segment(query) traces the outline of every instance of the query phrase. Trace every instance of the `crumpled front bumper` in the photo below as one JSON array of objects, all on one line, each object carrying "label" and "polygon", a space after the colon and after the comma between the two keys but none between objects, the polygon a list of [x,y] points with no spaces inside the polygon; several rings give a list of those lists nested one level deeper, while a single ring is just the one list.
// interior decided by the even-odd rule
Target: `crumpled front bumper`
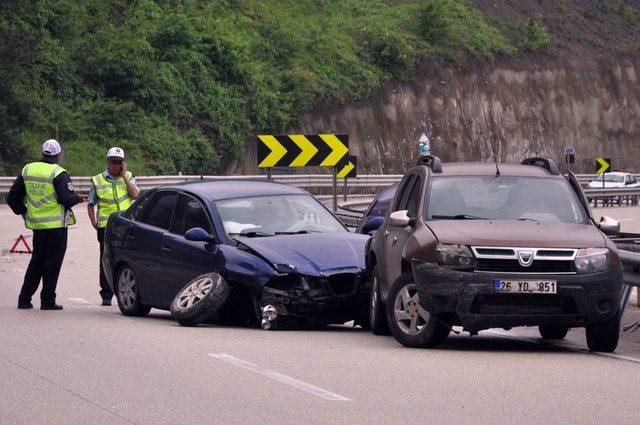
[{"label": "crumpled front bumper", "polygon": [[298,275],[276,276],[263,287],[260,302],[261,306],[272,305],[276,308],[278,317],[286,316],[288,324],[297,322],[311,324],[343,323],[350,320],[357,319],[366,314],[368,306],[368,298],[370,294],[370,284],[363,273],[356,274],[343,274],[326,277],[313,277],[305,276],[305,283],[301,284]]},{"label": "crumpled front bumper", "polygon": [[[622,292],[622,270],[620,266],[610,267],[607,271],[591,274],[575,275],[484,273],[450,270],[433,263],[414,261],[412,265],[416,285],[423,307],[434,314],[443,314],[452,317],[454,325],[460,325],[471,331],[500,327],[555,325],[571,327],[580,327],[609,319],[618,311]],[[557,280],[557,294],[499,293],[494,288],[494,279],[507,280]]]}]

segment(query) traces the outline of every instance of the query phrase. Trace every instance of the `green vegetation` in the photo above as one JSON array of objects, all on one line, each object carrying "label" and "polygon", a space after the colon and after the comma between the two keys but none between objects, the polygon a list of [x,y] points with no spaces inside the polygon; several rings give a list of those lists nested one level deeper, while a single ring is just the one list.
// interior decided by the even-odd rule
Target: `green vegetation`
[{"label": "green vegetation", "polygon": [[634,8],[629,5],[625,4],[625,2],[621,0],[600,0],[603,6],[610,11],[617,14],[622,17],[624,21],[627,26],[632,26],[636,24],[638,19],[637,14]]},{"label": "green vegetation", "polygon": [[545,27],[540,22],[542,18],[538,13],[537,15],[527,20],[524,26],[524,38],[520,48],[529,51],[546,52],[551,44],[551,38],[548,34]]},{"label": "green vegetation", "polygon": [[[458,60],[467,54],[482,56],[512,53],[517,49],[466,0],[209,0],[5,0],[0,3],[0,174],[14,174],[25,161],[37,158],[42,140],[57,136],[66,151],[65,165],[75,175],[92,175],[104,166],[104,153],[114,144],[127,150],[129,166],[136,174],[175,173],[218,173],[243,156],[245,144],[258,132],[282,132],[299,122],[301,115],[315,105],[359,99],[378,87],[386,79],[400,77],[422,56],[435,54]],[[534,47],[541,41],[533,37],[531,42]],[[534,21],[534,32],[542,28]]]}]

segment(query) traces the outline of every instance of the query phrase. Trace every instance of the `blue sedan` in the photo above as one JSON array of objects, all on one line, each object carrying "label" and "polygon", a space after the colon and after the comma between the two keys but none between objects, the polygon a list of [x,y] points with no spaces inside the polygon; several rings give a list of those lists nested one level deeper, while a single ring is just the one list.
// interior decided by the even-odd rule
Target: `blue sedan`
[{"label": "blue sedan", "polygon": [[173,300],[187,282],[202,274],[214,272],[222,277],[230,289],[230,295],[218,311],[217,318],[221,322],[241,324],[258,324],[263,319],[265,310],[283,326],[300,323],[318,325],[354,320],[366,326],[370,284],[366,278],[364,251],[367,236],[349,232],[339,220],[311,195],[303,190],[283,184],[261,181],[218,180],[160,187],[145,193],[126,212],[111,214],[105,234],[105,250],[102,260],[106,276],[115,294],[121,312],[126,315],[144,316],[153,308],[169,310]]}]

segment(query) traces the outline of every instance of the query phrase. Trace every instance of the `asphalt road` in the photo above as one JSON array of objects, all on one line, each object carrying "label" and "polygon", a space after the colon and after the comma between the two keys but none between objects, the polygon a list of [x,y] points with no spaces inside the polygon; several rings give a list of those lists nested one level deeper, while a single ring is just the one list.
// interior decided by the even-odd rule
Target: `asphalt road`
[{"label": "asphalt road", "polygon": [[[0,336],[0,424],[243,424],[252,423],[295,424],[392,424],[396,423],[529,424],[638,424],[640,417],[640,336],[627,334],[614,357],[587,353],[582,330],[572,330],[566,342],[554,346],[540,341],[534,328],[483,332],[478,336],[452,335],[439,350],[413,350],[402,347],[391,337],[376,337],[358,328],[339,326],[313,331],[264,331],[256,329],[209,326],[182,328],[165,312],[153,310],[148,318],[125,318],[116,307],[98,306],[98,244],[82,206],[75,209],[80,224],[70,230],[69,247],[58,287],[58,302],[64,304],[64,311],[16,310],[17,296],[30,256],[6,253],[18,234],[27,234],[19,218],[0,206]],[[630,219],[622,222],[623,230],[640,232],[640,209],[608,208],[605,214]],[[640,319],[637,309],[629,309],[625,321]]]}]

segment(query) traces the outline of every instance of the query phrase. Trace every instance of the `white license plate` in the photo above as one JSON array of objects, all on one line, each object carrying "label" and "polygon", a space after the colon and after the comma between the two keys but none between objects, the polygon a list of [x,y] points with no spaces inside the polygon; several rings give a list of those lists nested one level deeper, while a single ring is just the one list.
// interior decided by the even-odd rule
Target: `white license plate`
[{"label": "white license plate", "polygon": [[553,280],[504,280],[494,279],[494,291],[504,293],[532,293],[555,294],[557,293],[557,281]]}]

